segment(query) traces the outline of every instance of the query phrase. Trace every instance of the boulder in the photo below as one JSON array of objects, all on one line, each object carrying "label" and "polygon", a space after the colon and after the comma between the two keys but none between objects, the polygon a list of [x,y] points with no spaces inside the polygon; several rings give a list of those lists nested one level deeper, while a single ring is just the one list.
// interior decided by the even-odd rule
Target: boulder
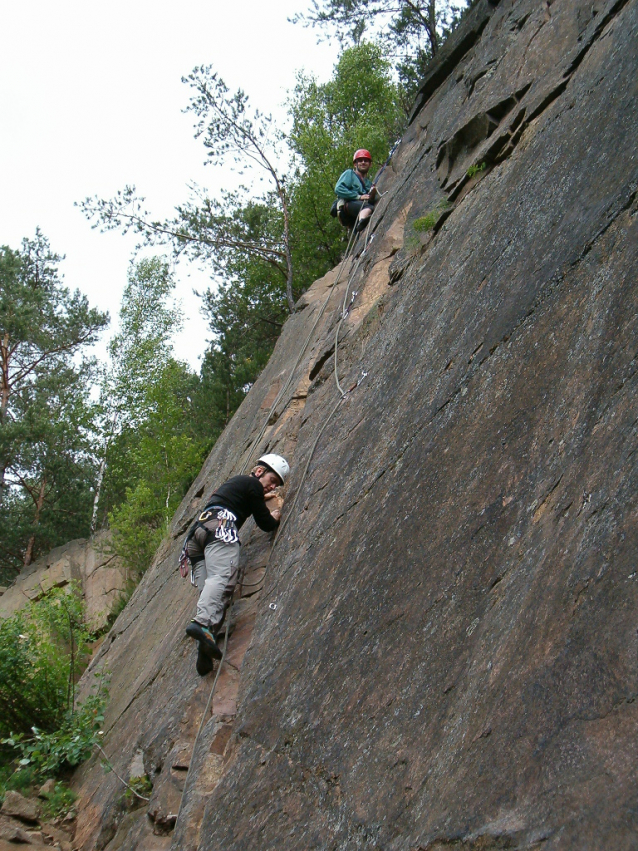
[{"label": "boulder", "polygon": [[10,790],[5,793],[5,798],[0,811],[3,815],[12,816],[25,822],[34,822],[38,820],[39,809],[36,801],[25,797],[16,791]]},{"label": "boulder", "polygon": [[29,839],[23,823],[4,815],[0,814],[0,841],[29,843]]},{"label": "boulder", "polygon": [[55,791],[56,781],[53,779],[49,779],[41,786],[38,792],[38,797],[43,799],[47,799]]}]

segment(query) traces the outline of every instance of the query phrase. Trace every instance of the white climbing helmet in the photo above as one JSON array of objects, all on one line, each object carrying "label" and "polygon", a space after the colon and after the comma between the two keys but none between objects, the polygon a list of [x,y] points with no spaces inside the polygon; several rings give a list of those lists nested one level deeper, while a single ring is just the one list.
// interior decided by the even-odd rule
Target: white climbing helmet
[{"label": "white climbing helmet", "polygon": [[276,454],[267,454],[260,457],[257,462],[259,464],[267,467],[278,475],[284,485],[290,470],[289,465],[285,458]]}]

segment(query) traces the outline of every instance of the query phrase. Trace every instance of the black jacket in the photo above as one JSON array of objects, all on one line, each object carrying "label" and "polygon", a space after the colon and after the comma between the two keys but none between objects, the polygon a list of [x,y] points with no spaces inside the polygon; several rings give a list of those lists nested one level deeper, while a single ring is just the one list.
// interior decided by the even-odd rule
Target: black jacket
[{"label": "black jacket", "polygon": [[273,518],[266,505],[263,487],[256,477],[249,475],[238,475],[225,482],[209,499],[205,510],[215,506],[228,509],[237,517],[236,525],[239,530],[248,517],[252,514],[259,528],[266,532],[273,531],[279,525],[279,521]]}]

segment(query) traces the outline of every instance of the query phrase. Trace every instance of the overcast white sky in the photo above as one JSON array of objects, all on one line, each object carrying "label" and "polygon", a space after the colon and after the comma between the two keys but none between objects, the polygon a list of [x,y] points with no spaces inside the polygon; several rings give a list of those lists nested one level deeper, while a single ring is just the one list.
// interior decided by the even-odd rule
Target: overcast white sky
[{"label": "overcast white sky", "polygon": [[[316,32],[287,22],[288,17],[307,8],[310,0],[236,0],[230,3],[219,0],[108,0],[22,0],[3,4],[0,61],[0,243],[16,247],[39,226],[56,252],[67,256],[61,267],[67,286],[86,292],[92,304],[110,312],[113,330],[135,237],[95,231],[73,203],[95,194],[106,199],[127,184],[135,184],[156,217],[170,215],[173,206],[186,199],[191,180],[214,189],[233,186],[234,175],[203,166],[204,148],[192,135],[192,116],[181,113],[189,98],[189,88],[180,82],[196,65],[212,64],[232,90],[240,86],[249,94],[252,105],[284,117],[282,106],[297,70],[304,68],[327,80],[337,55],[336,45],[316,44]],[[178,293],[190,318],[177,344],[177,355],[196,366],[209,335],[191,287],[206,288],[208,276],[182,264],[178,269]]]}]

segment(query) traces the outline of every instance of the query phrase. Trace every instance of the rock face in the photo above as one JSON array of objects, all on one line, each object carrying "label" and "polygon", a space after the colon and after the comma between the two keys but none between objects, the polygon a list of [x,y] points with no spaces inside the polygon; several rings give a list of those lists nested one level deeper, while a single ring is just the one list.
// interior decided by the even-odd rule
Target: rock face
[{"label": "rock face", "polygon": [[[496,849],[635,849],[636,839],[638,542],[637,325],[638,198],[638,1],[479,2],[425,79],[409,129],[380,187],[386,194],[351,260],[312,286],[288,321],[270,363],[218,443],[174,520],[173,534],[110,633],[92,667],[109,666],[113,684],[103,747],[124,779],[143,769],[154,785],[150,803],[125,816],[120,781],[91,763],[79,775],[77,849],[284,850],[489,851]],[[193,753],[212,678],[197,678],[194,650],[183,632],[197,597],[176,572],[177,553],[190,520],[215,485],[265,451],[281,451],[293,460],[282,529],[271,550],[268,537],[249,528],[243,538],[246,581],[222,674]],[[335,332],[344,305],[351,307],[340,327],[335,368]]]},{"label": "rock face", "polygon": [[112,551],[108,532],[97,533],[93,540],[79,539],[57,548],[36,561],[19,575],[15,582],[0,595],[0,617],[9,617],[28,602],[39,598],[43,593],[55,587],[64,587],[75,581],[81,589],[86,603],[87,620],[93,629],[100,629],[106,625],[108,617],[126,586],[127,580],[126,570]]},{"label": "rock face", "polygon": [[38,807],[36,802],[31,799],[26,798],[16,791],[7,791],[0,811],[3,815],[16,817],[22,821],[31,822],[37,821],[38,817]]}]

